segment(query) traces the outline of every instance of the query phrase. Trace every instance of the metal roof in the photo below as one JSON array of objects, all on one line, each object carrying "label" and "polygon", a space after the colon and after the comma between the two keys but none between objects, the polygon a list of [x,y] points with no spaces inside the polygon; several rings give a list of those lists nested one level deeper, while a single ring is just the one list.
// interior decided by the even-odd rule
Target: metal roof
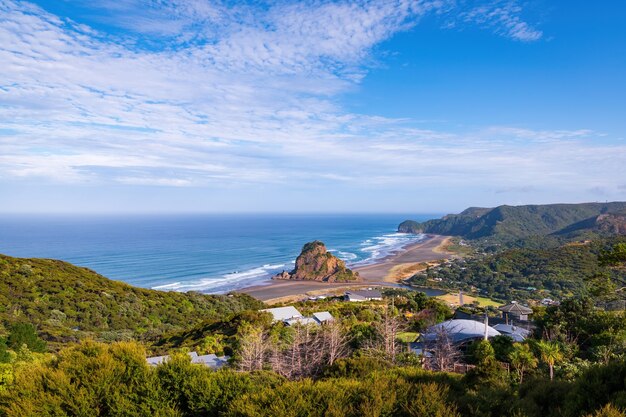
[{"label": "metal roof", "polygon": [[260,311],[272,313],[274,321],[283,321],[294,318],[301,318],[302,314],[293,306],[289,306],[285,307],[272,308],[262,310]]},{"label": "metal roof", "polygon": [[325,311],[323,312],[319,312],[313,313],[313,318],[319,322],[320,323],[333,320],[333,317],[329,312]]},{"label": "metal roof", "polygon": [[[219,357],[214,354],[204,355],[200,356],[195,352],[189,352],[188,355],[191,359],[191,363],[198,364],[202,364],[211,368],[216,369],[226,365],[230,357],[226,356]],[[152,357],[146,358],[147,363],[152,366],[156,366],[168,361],[170,357],[168,354],[163,356]]]},{"label": "metal roof", "polygon": [[318,325],[319,323],[314,318],[306,317],[298,317],[296,318],[295,318],[284,320],[284,323],[290,326],[298,324],[300,325],[304,325],[313,324]]},{"label": "metal roof", "polygon": [[[465,340],[483,338],[485,331],[485,323],[472,320],[458,319],[453,319],[431,326],[423,335],[423,339],[428,342],[434,341],[442,330],[447,333],[454,343],[464,342]],[[502,334],[492,327],[487,326],[487,334],[488,338],[494,337]]]},{"label": "metal roof", "polygon": [[220,368],[226,365],[231,357],[227,356],[218,357],[216,354],[210,354],[206,355],[198,356],[192,358],[192,363],[197,364],[202,364],[211,368],[216,369]]}]

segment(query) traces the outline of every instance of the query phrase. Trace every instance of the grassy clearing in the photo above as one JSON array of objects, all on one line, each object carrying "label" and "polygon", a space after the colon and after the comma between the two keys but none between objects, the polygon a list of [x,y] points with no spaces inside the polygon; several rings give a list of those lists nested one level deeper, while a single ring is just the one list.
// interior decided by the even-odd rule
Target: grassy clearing
[{"label": "grassy clearing", "polygon": [[397,334],[396,339],[404,343],[408,343],[415,342],[419,336],[419,333],[415,332],[402,332]]},{"label": "grassy clearing", "polygon": [[[485,307],[491,306],[498,307],[503,303],[484,297],[476,296],[472,296],[467,294],[463,294],[463,302],[466,304],[471,304],[477,301],[480,306]],[[458,306],[459,304],[459,293],[450,293],[442,295],[435,297],[451,305]]]}]

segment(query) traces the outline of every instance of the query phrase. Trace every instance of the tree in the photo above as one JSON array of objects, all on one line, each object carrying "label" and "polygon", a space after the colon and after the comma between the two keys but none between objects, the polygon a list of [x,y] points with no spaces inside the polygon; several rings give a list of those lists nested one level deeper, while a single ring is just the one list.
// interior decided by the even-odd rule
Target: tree
[{"label": "tree", "polygon": [[552,381],[554,377],[554,367],[555,363],[561,360],[563,356],[559,344],[553,342],[541,341],[537,343],[537,344],[541,357],[542,361],[548,365],[550,374],[550,380]]},{"label": "tree", "polygon": [[258,327],[254,327],[250,324],[244,323],[240,329],[240,333],[238,337],[239,341],[239,347],[237,353],[237,365],[240,370],[247,371],[253,371],[262,369],[267,348],[262,328]]},{"label": "tree", "polygon": [[614,245],[611,249],[602,251],[599,257],[599,261],[600,265],[605,266],[617,267],[623,265],[626,261],[626,243],[619,243]]},{"label": "tree", "polygon": [[28,349],[34,352],[44,352],[47,350],[45,341],[41,340],[37,334],[35,327],[29,323],[17,323],[12,326],[8,338],[8,346],[15,351],[16,351],[22,347],[22,345],[26,345]]},{"label": "tree", "polygon": [[321,339],[320,348],[325,355],[324,364],[327,366],[332,366],[337,359],[345,357],[349,352],[349,339],[341,324],[337,319],[323,324],[321,332]]},{"label": "tree", "polygon": [[523,379],[526,372],[537,367],[538,362],[531,349],[529,345],[524,343],[518,343],[513,346],[513,350],[509,354],[509,359],[512,366],[516,371],[518,375],[520,384],[523,383]]},{"label": "tree", "polygon": [[453,369],[454,365],[461,355],[461,353],[454,343],[447,330],[443,326],[436,329],[435,337],[425,344],[425,352],[429,352],[430,356],[427,362],[429,368],[438,371],[450,371]]}]

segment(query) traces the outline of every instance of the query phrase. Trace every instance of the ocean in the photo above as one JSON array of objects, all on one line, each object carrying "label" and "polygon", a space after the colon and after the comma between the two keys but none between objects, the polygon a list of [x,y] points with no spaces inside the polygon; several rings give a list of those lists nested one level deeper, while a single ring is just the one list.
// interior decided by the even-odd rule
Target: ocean
[{"label": "ocean", "polygon": [[87,216],[0,216],[0,253],[17,257],[38,257],[59,259],[90,268],[107,277],[141,287],[166,290],[222,293],[267,281],[272,275],[283,270],[290,270],[303,245],[312,240],[322,240],[329,250],[352,266],[371,263],[423,238],[423,236],[396,233],[397,224],[406,219],[425,220],[439,215],[391,214],[375,215],[284,215],[217,214],[213,215]]}]

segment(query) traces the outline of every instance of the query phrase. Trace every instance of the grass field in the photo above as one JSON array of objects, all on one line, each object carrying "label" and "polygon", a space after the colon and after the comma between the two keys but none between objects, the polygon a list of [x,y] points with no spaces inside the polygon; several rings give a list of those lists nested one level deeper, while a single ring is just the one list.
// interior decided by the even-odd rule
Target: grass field
[{"label": "grass field", "polygon": [[[470,304],[476,301],[478,302],[480,306],[486,307],[491,306],[497,307],[503,304],[485,297],[476,296],[472,296],[467,294],[463,294],[463,302],[466,304]],[[439,296],[435,297],[449,304],[453,305],[458,306],[459,302],[459,293],[449,293]]]},{"label": "grass field", "polygon": [[401,341],[405,343],[408,343],[415,342],[419,336],[419,333],[415,332],[402,332],[397,334],[396,339]]}]

